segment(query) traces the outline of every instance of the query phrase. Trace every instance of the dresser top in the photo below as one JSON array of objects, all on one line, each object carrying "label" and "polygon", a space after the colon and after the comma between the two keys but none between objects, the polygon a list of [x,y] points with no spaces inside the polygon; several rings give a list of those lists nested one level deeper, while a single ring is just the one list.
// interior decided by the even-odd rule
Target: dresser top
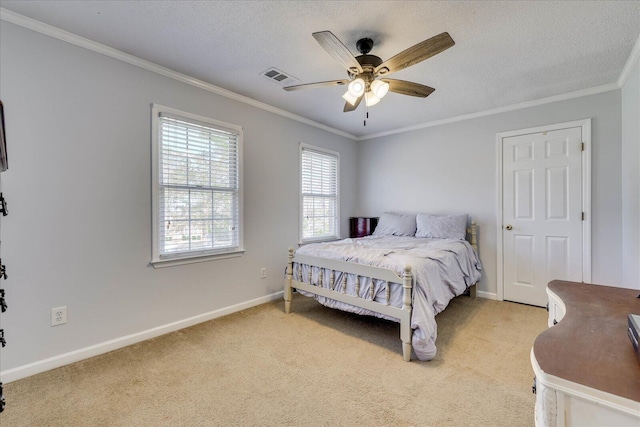
[{"label": "dresser top", "polygon": [[547,374],[635,401],[640,402],[640,363],[636,357],[634,349],[627,335],[628,314],[640,314],[640,291],[636,290],[565,281],[551,281],[548,286],[549,290],[558,296],[566,306],[566,314],[558,324],[541,333],[534,342],[533,350],[540,369]]}]

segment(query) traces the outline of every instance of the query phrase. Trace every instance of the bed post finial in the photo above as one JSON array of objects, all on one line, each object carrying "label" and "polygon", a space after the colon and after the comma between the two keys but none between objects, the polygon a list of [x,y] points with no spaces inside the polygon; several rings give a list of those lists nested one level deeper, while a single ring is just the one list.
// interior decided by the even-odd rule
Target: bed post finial
[{"label": "bed post finial", "polygon": [[291,246],[288,250],[288,261],[286,269],[285,286],[284,293],[285,309],[285,313],[288,314],[290,313],[290,308],[292,297],[292,284],[293,264],[294,250]]}]

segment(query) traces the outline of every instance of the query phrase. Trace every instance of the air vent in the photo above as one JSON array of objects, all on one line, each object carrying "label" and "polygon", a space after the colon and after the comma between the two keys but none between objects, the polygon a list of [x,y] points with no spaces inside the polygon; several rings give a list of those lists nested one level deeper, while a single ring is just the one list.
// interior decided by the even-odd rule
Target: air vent
[{"label": "air vent", "polygon": [[273,67],[266,70],[261,73],[264,77],[282,86],[288,86],[296,83],[299,80],[289,75],[276,68]]}]

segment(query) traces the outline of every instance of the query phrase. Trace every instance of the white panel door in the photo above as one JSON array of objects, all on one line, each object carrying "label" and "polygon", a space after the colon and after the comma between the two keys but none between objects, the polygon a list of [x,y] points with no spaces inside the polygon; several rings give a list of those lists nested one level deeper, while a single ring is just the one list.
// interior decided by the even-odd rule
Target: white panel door
[{"label": "white panel door", "polygon": [[549,281],[556,279],[575,281],[582,281],[582,238],[582,127],[563,129],[503,138],[503,265],[504,299],[543,307],[547,304],[546,287]]}]

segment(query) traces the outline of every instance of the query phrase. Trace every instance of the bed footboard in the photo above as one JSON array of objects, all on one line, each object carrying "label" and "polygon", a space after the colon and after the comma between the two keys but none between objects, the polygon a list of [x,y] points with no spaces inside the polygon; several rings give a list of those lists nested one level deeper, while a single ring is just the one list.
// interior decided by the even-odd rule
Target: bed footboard
[{"label": "bed footboard", "polygon": [[[405,361],[410,361],[412,344],[411,314],[412,310],[412,275],[410,266],[405,266],[402,278],[392,270],[383,268],[324,258],[302,255],[295,255],[293,247],[289,249],[284,291],[285,313],[290,313],[291,308],[292,292],[294,288],[318,295],[398,319],[400,323],[403,357]],[[370,287],[371,291],[366,297],[359,297],[359,277],[364,277],[386,281],[386,297],[384,302],[374,301],[373,286]],[[336,272],[356,275],[356,295],[346,294],[346,274],[342,274],[343,280],[342,286],[337,286],[335,279]],[[394,282],[402,285],[402,307],[397,307],[389,304],[390,298],[390,286]],[[298,271],[302,274],[302,265],[309,266],[309,274],[306,281],[301,277],[293,278],[294,262],[300,265]],[[329,275],[329,287],[323,287],[323,271],[327,271]],[[319,271],[314,285],[311,272],[314,267]]]}]

